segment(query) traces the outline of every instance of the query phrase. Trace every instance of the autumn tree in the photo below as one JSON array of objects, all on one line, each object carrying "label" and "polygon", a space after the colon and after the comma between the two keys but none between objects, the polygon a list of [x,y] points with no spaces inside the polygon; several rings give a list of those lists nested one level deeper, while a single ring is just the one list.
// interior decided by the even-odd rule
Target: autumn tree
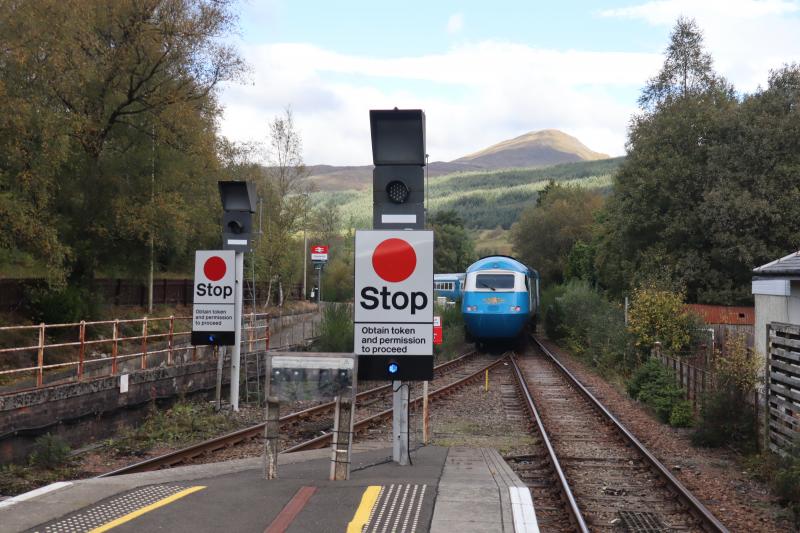
[{"label": "autumn tree", "polygon": [[473,239],[465,227],[464,221],[454,210],[446,210],[435,213],[429,220],[429,224],[434,233],[435,248],[434,253],[434,271],[438,273],[452,273],[465,272],[467,267],[476,259],[475,244]]},{"label": "autumn tree", "polygon": [[511,229],[511,239],[516,257],[526,264],[538,270],[546,282],[563,282],[570,252],[578,241],[588,242],[592,239],[595,216],[604,203],[602,195],[598,192],[575,186],[552,184],[539,205],[526,208]]},{"label": "autumn tree", "polygon": [[122,0],[113,2],[76,0],[24,2],[1,0],[0,40],[3,44],[0,77],[0,218],[1,247],[24,250],[46,261],[52,271],[87,286],[99,267],[142,271],[151,241],[167,259],[196,241],[214,209],[205,199],[212,199],[218,166],[215,121],[219,114],[215,93],[220,83],[238,78],[244,63],[223,39],[236,25],[231,2],[223,0]]}]

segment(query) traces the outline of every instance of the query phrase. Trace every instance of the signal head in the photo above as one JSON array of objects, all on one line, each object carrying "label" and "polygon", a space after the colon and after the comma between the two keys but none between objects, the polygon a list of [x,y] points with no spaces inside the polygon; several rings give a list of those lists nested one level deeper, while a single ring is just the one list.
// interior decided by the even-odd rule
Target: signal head
[{"label": "signal head", "polygon": [[402,204],[406,202],[410,194],[410,191],[407,185],[403,181],[395,180],[388,183],[386,187],[386,191],[389,198],[394,204]]}]

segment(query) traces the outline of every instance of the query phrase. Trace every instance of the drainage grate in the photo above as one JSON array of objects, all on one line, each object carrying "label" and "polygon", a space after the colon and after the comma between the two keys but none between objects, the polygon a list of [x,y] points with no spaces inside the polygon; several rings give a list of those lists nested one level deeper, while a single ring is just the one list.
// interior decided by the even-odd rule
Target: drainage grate
[{"label": "drainage grate", "polygon": [[668,533],[672,530],[666,526],[661,520],[657,514],[650,512],[626,511],[619,511],[618,515],[622,522],[622,527],[627,531],[633,533]]}]

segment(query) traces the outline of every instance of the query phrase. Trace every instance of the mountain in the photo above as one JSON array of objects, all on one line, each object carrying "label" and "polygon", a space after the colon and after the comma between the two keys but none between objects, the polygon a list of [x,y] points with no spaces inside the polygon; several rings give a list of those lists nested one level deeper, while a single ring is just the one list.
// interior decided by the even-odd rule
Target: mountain
[{"label": "mountain", "polygon": [[[608,155],[592,151],[576,138],[554,129],[549,129],[528,133],[512,139],[503,141],[474,153],[449,162],[436,161],[428,165],[428,176],[433,177],[461,172],[494,170],[512,168],[539,168],[564,163],[608,159]],[[371,187],[372,165],[339,167],[328,165],[315,165],[307,167],[311,175],[306,179],[320,191],[362,190]]]},{"label": "mountain", "polygon": [[463,163],[475,165],[485,169],[514,168],[531,168],[547,166],[563,163],[607,159],[608,155],[592,151],[576,138],[554,129],[547,129],[528,133],[512,139],[506,140],[474,153],[455,160],[454,163]]}]

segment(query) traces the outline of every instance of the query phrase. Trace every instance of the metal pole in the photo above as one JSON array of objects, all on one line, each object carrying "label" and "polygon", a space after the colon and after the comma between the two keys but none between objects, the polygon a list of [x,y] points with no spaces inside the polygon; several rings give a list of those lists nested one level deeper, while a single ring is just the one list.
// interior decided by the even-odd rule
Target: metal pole
[{"label": "metal pole", "polygon": [[429,421],[428,398],[428,389],[429,383],[426,379],[423,383],[423,443],[427,446],[429,439]]},{"label": "metal pole", "polygon": [[408,465],[409,444],[408,423],[408,409],[409,405],[408,392],[408,386],[399,381],[392,381],[393,393],[393,461],[402,466]]},{"label": "metal pole", "polygon": [[243,270],[244,256],[243,252],[236,251],[235,256],[235,268],[236,272],[235,283],[234,316],[235,334],[235,339],[232,353],[231,362],[230,397],[230,403],[233,411],[239,411],[239,381],[240,371],[241,337],[242,307],[243,292],[242,288],[243,282]]},{"label": "metal pole", "polygon": [[304,215],[303,238],[304,242],[303,247],[303,279],[302,288],[303,292],[301,300],[305,300],[307,296],[307,264],[308,250],[307,241],[306,224],[305,215]]},{"label": "metal pole", "polygon": [[[154,240],[153,229],[151,225],[149,239],[149,244],[150,264],[148,282],[148,314],[152,314],[153,310],[153,296],[154,274]],[[155,127],[153,124],[152,129],[152,140],[151,175],[151,208],[154,204],[155,188]]]},{"label": "metal pole", "polygon": [[215,345],[212,349],[217,357],[217,363],[216,384],[215,393],[216,411],[220,411],[221,407],[221,397],[222,383],[224,360],[224,351],[226,347],[221,350],[220,347]]},{"label": "metal pole", "polygon": [[317,269],[318,271],[318,284],[317,297],[317,301],[318,305],[322,302],[321,296],[322,292],[321,279],[322,266],[320,265],[321,266]]}]

